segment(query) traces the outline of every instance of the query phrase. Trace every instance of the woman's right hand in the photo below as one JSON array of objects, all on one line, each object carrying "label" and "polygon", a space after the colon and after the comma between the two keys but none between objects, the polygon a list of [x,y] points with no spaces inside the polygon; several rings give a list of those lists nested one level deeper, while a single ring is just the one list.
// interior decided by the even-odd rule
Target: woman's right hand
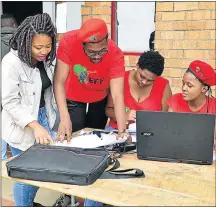
[{"label": "woman's right hand", "polygon": [[66,139],[64,138],[67,138],[67,142],[69,143],[71,139],[72,135],[72,122],[69,115],[67,117],[60,121],[60,122],[57,135],[56,138],[58,140],[62,142]]},{"label": "woman's right hand", "polygon": [[46,129],[36,121],[34,121],[27,126],[31,127],[33,129],[33,133],[37,143],[41,144],[45,144],[45,145],[49,144],[53,142],[52,137],[51,137]]},{"label": "woman's right hand", "polygon": [[126,120],[129,121],[135,121],[136,119],[136,111],[135,110],[131,110],[128,112],[126,112]]}]

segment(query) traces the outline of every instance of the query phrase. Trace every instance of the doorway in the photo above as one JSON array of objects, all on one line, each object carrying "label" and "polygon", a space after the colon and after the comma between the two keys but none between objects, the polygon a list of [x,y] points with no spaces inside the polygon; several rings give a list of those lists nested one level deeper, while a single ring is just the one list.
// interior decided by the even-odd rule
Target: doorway
[{"label": "doorway", "polygon": [[5,13],[12,14],[15,18],[19,25],[26,17],[34,15],[41,13],[43,13],[43,2],[41,1],[2,1],[2,10],[3,14]]}]

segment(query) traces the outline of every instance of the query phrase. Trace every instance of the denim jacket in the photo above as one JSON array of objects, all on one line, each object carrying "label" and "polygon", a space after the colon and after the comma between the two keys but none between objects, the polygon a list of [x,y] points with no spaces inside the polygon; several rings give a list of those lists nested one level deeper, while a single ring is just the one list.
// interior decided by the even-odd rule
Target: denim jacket
[{"label": "denim jacket", "polygon": [[[33,145],[35,141],[33,130],[29,127],[26,126],[35,120],[37,121],[40,102],[41,94],[42,83],[40,75],[40,72],[38,68],[31,68],[21,61],[18,56],[17,51],[11,50],[3,59],[1,64],[2,74],[2,104],[3,108],[2,113],[2,136],[5,141],[10,145],[23,151],[27,149]],[[50,128],[52,128],[55,122],[56,116],[56,112],[55,112],[57,108],[54,96],[53,89],[53,85],[47,88],[44,95],[46,112]],[[45,61],[44,64],[47,74],[51,81],[53,83],[54,67],[47,67]]]}]

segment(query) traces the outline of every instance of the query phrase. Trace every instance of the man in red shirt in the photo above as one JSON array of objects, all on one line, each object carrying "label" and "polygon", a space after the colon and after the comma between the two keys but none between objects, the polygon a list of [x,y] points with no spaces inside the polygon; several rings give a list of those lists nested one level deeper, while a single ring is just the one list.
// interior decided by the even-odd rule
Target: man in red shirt
[{"label": "man in red shirt", "polygon": [[106,24],[103,20],[95,18],[91,18],[84,23],[80,29],[67,32],[60,41],[57,52],[57,64],[54,79],[54,92],[60,114],[60,122],[58,130],[57,139],[63,141],[67,137],[68,142],[71,138],[71,132],[74,132],[86,127],[104,129],[107,122],[107,117],[105,114],[105,108],[107,100],[107,96],[110,89],[112,95],[118,126],[119,136],[121,137],[125,136],[128,138],[130,137],[125,130],[126,128],[125,123],[124,92],[124,74],[125,70],[124,65],[124,57],[122,52],[114,42],[108,38],[108,32]]}]

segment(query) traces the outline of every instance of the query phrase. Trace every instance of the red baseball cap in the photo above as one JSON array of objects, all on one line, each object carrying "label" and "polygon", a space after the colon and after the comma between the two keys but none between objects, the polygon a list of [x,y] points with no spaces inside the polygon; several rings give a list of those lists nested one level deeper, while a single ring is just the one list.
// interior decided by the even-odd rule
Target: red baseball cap
[{"label": "red baseball cap", "polygon": [[108,33],[107,25],[106,24],[104,20],[96,18],[90,18],[84,22],[79,30],[78,35],[78,39],[82,42],[98,42],[105,38]]},{"label": "red baseball cap", "polygon": [[194,60],[196,61],[191,62],[189,66],[190,71],[195,75],[197,79],[198,79],[205,84],[209,86],[213,86],[216,85],[216,73],[212,67],[208,64],[204,62],[199,60]]}]

